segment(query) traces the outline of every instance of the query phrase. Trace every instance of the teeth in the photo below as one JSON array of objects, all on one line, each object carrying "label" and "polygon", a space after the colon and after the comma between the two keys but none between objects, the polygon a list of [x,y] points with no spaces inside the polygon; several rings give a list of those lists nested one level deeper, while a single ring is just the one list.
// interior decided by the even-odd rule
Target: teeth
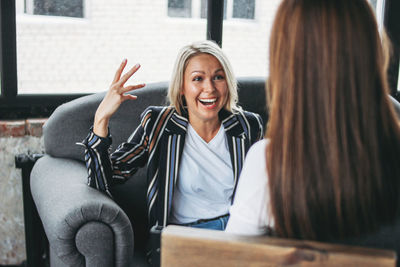
[{"label": "teeth", "polygon": [[212,103],[216,101],[216,98],[212,99],[198,99],[202,102],[207,103]]}]

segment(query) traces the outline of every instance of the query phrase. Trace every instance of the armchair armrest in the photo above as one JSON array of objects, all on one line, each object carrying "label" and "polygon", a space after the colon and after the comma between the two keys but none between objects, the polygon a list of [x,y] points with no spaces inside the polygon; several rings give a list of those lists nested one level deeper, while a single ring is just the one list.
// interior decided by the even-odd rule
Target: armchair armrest
[{"label": "armchair armrest", "polygon": [[68,266],[85,266],[91,262],[97,266],[109,266],[111,262],[113,266],[131,266],[133,258],[133,232],[131,224],[128,218],[121,208],[111,198],[96,190],[86,185],[87,171],[83,163],[73,160],[61,158],[54,158],[47,155],[36,162],[31,174],[31,191],[52,250],[61,261]]}]

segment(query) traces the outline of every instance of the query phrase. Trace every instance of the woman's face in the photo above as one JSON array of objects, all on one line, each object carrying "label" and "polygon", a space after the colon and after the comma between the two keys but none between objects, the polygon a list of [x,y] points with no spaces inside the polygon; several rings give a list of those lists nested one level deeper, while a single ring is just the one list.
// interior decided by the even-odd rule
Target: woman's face
[{"label": "woman's face", "polygon": [[209,54],[201,54],[191,58],[188,62],[187,66],[184,72],[183,88],[182,93],[185,97],[188,109],[189,116],[189,120],[191,124],[210,122],[212,123],[219,122],[218,113],[223,108],[227,101],[228,93],[228,88],[224,71],[219,61],[213,56]]}]

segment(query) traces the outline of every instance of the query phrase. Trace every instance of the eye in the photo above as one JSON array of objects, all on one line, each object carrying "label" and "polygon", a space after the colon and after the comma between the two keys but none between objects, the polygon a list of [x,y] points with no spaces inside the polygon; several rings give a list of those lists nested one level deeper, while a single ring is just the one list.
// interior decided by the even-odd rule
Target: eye
[{"label": "eye", "polygon": [[214,79],[215,80],[223,80],[226,78],[222,75],[219,74],[215,76]]},{"label": "eye", "polygon": [[202,77],[198,76],[194,77],[192,81],[202,81]]}]

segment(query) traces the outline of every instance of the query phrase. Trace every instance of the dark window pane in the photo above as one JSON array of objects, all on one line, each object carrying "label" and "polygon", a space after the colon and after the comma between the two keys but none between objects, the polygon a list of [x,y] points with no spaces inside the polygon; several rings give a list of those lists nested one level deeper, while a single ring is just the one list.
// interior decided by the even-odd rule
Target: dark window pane
[{"label": "dark window pane", "polygon": [[76,17],[83,18],[83,0],[71,0],[67,1],[63,0],[34,0],[34,8],[33,13],[37,15],[63,16],[72,17]]},{"label": "dark window pane", "polygon": [[191,17],[191,0],[168,0],[168,16],[173,17]]},{"label": "dark window pane", "polygon": [[[207,2],[209,1],[205,0],[201,0],[201,18],[207,18]],[[226,19],[227,9],[227,0],[224,0],[224,19]]]},{"label": "dark window pane", "polygon": [[255,7],[255,0],[234,0],[233,7],[233,18],[253,19],[254,19]]}]

